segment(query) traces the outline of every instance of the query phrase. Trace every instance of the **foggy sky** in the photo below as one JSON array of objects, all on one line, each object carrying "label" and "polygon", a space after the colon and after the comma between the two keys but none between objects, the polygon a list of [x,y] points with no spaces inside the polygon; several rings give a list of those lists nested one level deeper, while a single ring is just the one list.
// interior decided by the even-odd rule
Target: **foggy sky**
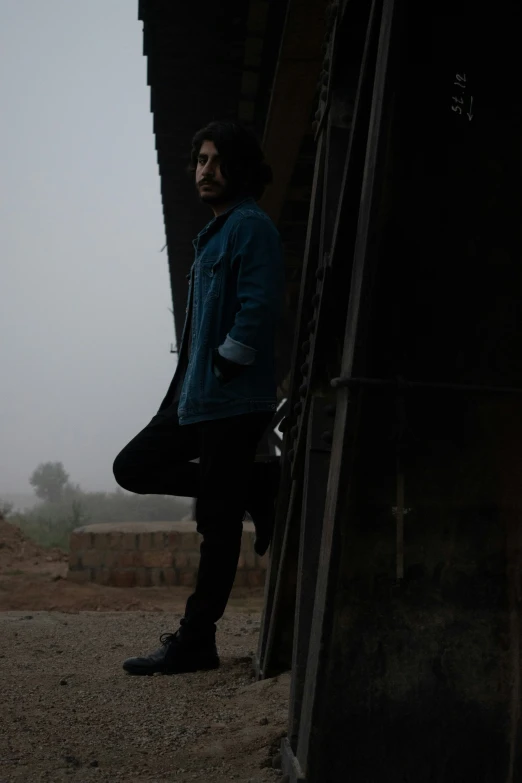
[{"label": "foggy sky", "polygon": [[116,488],[111,465],[118,451],[154,416],[175,369],[175,355],[169,353],[174,334],[166,253],[159,253],[165,242],[160,192],[142,38],[142,23],[137,20],[137,0],[1,0],[0,43],[0,492],[32,492],[27,478],[40,461],[62,461],[71,478],[87,490]]}]

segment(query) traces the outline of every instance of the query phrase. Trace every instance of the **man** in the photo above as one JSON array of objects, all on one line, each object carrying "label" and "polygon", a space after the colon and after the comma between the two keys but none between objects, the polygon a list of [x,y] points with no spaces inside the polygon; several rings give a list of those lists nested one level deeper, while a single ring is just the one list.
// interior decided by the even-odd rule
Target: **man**
[{"label": "man", "polygon": [[276,462],[254,463],[257,446],[277,410],[274,350],[275,332],[283,301],[284,265],[280,237],[272,221],[256,204],[272,176],[255,136],[234,122],[213,122],[196,134],[192,142],[190,171],[200,200],[210,206],[215,216],[194,239],[195,257],[189,277],[189,299],[176,372],[166,396],[153,420],[120,453],[114,463],[114,475],[120,486],[140,494],[167,494],[196,498],[196,528],[203,537],[196,589],[189,598],[178,631],[161,636],[161,647],[149,656],[127,659],[122,666],[130,674],[178,673],[219,667],[215,638],[216,624],[225,611],[237,569],[245,510],[251,514],[256,530],[255,551],[263,555],[269,546],[274,520],[274,505],[279,479],[279,466]]}]

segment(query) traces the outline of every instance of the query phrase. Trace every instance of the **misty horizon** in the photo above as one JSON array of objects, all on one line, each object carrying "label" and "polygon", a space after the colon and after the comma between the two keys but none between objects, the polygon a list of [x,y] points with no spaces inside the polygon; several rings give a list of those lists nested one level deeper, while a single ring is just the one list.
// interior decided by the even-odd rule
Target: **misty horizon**
[{"label": "misty horizon", "polygon": [[121,0],[69,3],[64,0],[20,0],[5,5],[1,30],[1,62],[0,89],[4,119],[0,131],[2,153],[0,251],[2,407],[0,417],[0,493],[33,494],[28,478],[40,462],[62,462],[72,481],[86,491],[111,491],[117,488],[111,466],[118,452],[150,421],[161,403],[175,369],[176,359],[169,349],[175,338],[167,258],[161,199],[142,36],[136,2]]}]

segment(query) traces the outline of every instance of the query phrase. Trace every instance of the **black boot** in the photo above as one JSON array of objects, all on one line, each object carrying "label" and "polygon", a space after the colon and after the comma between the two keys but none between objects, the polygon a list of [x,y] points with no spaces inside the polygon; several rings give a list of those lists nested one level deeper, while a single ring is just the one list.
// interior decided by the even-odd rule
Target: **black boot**
[{"label": "black boot", "polygon": [[263,478],[252,487],[251,496],[248,501],[247,510],[251,517],[255,528],[256,534],[254,549],[259,556],[263,556],[269,548],[274,528],[276,505],[281,473],[280,459],[263,462]]},{"label": "black boot", "polygon": [[215,630],[204,634],[191,632],[183,625],[176,633],[164,634],[160,637],[162,646],[156,651],[145,657],[130,658],[124,661],[123,667],[126,672],[133,675],[151,675],[158,673],[169,675],[178,673],[191,672],[218,668],[220,663],[215,642]]}]

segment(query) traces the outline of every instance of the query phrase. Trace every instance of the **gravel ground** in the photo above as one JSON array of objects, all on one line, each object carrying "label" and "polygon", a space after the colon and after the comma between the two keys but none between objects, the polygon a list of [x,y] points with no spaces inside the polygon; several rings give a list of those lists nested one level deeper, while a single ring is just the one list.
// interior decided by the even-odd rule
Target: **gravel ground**
[{"label": "gravel ground", "polygon": [[177,629],[179,615],[168,624],[164,614],[140,612],[82,612],[78,613],[5,611],[0,613],[2,703],[0,713],[0,783],[60,783],[67,780],[73,783],[110,782],[142,783],[200,781],[207,783],[269,783],[280,779],[281,772],[271,766],[287,727],[289,675],[258,682],[253,679],[251,657],[257,645],[260,616],[230,612],[218,625],[217,643],[222,667],[215,671],[172,676],[134,677],[125,674],[121,665],[126,657],[147,653],[159,646],[159,634]]}]

